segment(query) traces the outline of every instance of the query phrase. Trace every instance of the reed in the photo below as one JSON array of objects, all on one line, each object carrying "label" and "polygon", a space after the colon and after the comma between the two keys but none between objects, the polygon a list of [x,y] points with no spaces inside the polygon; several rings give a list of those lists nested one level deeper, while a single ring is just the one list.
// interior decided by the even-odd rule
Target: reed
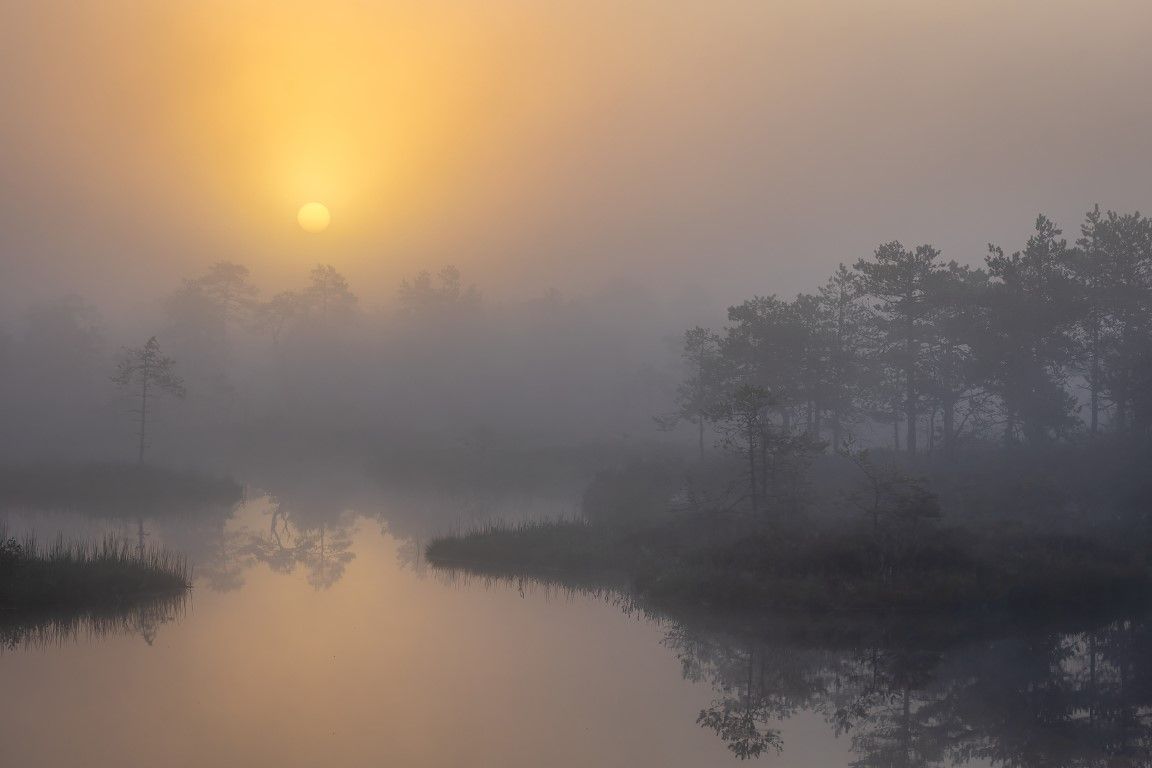
[{"label": "reed", "polygon": [[553,520],[545,521],[489,522],[460,533],[437,537],[430,542],[425,553],[428,561],[435,567],[461,567],[477,571],[488,569],[499,572],[531,573],[540,572],[597,573],[615,571],[621,561],[620,540],[613,532],[580,520]]},{"label": "reed", "polygon": [[737,517],[669,513],[661,522],[619,527],[581,521],[496,523],[432,540],[425,553],[432,567],[464,571],[482,577],[527,578],[585,586],[623,584],[638,600],[659,608],[699,607],[717,611],[946,612],[968,609],[1011,613],[1077,611],[1105,602],[1116,604],[1146,599],[1152,587],[1152,573],[1144,544],[1094,538],[1084,535],[939,528],[921,532],[917,539],[898,548],[876,537],[866,524],[819,527]]},{"label": "reed", "polygon": [[139,547],[124,539],[110,535],[88,541],[69,541],[60,535],[47,544],[32,536],[14,539],[0,529],[0,609],[11,610],[119,604],[146,597],[180,594],[190,587],[190,569],[183,555],[158,547]]}]

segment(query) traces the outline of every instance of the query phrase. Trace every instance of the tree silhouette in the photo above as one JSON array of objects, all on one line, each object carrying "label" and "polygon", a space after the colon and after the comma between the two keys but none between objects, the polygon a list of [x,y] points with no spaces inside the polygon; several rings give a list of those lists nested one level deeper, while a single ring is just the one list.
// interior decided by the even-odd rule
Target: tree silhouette
[{"label": "tree silhouette", "polygon": [[872,299],[872,318],[879,346],[877,360],[891,367],[898,374],[903,393],[903,405],[907,431],[905,448],[909,454],[916,454],[919,413],[926,365],[926,348],[933,308],[929,297],[934,274],[941,268],[937,262],[940,252],[929,244],[908,251],[898,240],[879,246],[871,260],[860,259],[854,267],[862,275],[865,290]]},{"label": "tree silhouette", "polygon": [[841,264],[820,290],[822,322],[828,339],[828,359],[826,377],[822,383],[823,401],[828,406],[833,450],[840,450],[845,439],[845,423],[854,419],[858,410],[857,402],[866,378],[864,358],[866,311],[862,304],[863,286],[859,275]]},{"label": "tree silhouette", "polygon": [[1016,767],[1088,768],[1092,766],[1147,766],[1152,760],[1152,625],[1141,612],[1084,625],[1082,617],[1059,624],[1011,621],[974,629],[968,616],[941,623],[940,617],[904,617],[886,623],[873,616],[828,624],[826,616],[778,617],[760,629],[735,632],[729,622],[693,619],[670,627],[663,643],[678,655],[685,679],[711,684],[716,697],[698,716],[697,723],[712,730],[739,758],[754,758],[770,750],[788,753],[779,725],[802,710],[821,714],[837,736],[848,736],[853,754],[852,767],[919,768],[973,764]]},{"label": "tree silhouette", "polygon": [[285,331],[293,329],[307,329],[313,332],[330,331],[346,326],[355,319],[358,304],[356,296],[351,292],[347,279],[332,266],[321,264],[311,269],[309,285],[302,289],[280,292],[254,310],[255,326],[271,334],[274,342],[278,342]]},{"label": "tree silhouette", "polygon": [[300,294],[306,306],[310,319],[324,324],[335,325],[345,324],[352,320],[356,310],[357,300],[350,290],[347,279],[332,266],[322,264],[314,267],[310,274],[310,284]]},{"label": "tree silhouette", "polygon": [[681,357],[689,372],[677,392],[677,417],[696,424],[698,433],[698,452],[700,459],[704,457],[704,445],[705,425],[720,393],[721,375],[719,370],[720,360],[720,337],[711,331],[698,326],[685,332],[683,342]]},{"label": "tree silhouette", "polygon": [[256,306],[255,298],[259,291],[251,282],[248,268],[239,264],[221,261],[214,264],[207,273],[193,281],[217,306],[228,322],[243,323],[247,321]]},{"label": "tree silhouette", "polygon": [[1074,294],[1067,270],[1067,242],[1060,238],[1061,232],[1047,217],[1039,216],[1024,250],[1008,256],[1000,248],[991,246],[986,260],[989,274],[994,279],[989,294],[989,321],[982,354],[987,384],[1002,400],[1005,418],[1004,438],[1006,445],[1017,441],[1020,432],[1033,445],[1044,443],[1064,433],[1072,426],[1073,400],[1066,390],[1066,367],[1073,359]]},{"label": "tree silhouette", "polygon": [[1152,257],[1152,220],[1137,214],[1101,213],[1098,207],[1087,215],[1072,263],[1072,271],[1081,295],[1080,350],[1086,364],[1086,379],[1090,394],[1090,427],[1093,434],[1099,430],[1099,416],[1106,403],[1112,409],[1115,428],[1120,433],[1132,428],[1145,433],[1152,425]]},{"label": "tree silhouette", "polygon": [[143,347],[125,349],[118,365],[117,372],[112,378],[113,382],[138,398],[139,405],[134,411],[137,417],[139,426],[138,462],[144,463],[149,417],[149,398],[163,395],[181,398],[186,397],[186,390],[182,379],[174,373],[175,361],[162,353],[157,339],[153,335]]},{"label": "tree silhouette", "polygon": [[757,478],[757,466],[760,452],[767,435],[767,410],[771,403],[769,391],[764,387],[748,384],[739,385],[723,402],[716,405],[713,418],[718,424],[727,442],[746,457],[749,494],[751,509],[754,515],[760,508],[761,488]]}]

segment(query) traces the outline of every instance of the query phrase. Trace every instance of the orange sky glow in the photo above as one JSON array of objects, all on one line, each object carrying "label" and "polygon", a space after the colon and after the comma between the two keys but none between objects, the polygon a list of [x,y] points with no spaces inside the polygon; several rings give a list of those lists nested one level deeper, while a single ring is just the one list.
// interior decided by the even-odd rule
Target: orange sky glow
[{"label": "orange sky glow", "polygon": [[[1091,203],[1134,208],[1147,201],[1146,172],[1131,157],[1146,158],[1152,105],[1133,96],[1152,60],[1139,35],[1152,24],[1152,6],[1107,0],[1090,14],[1073,2],[760,2],[732,0],[703,4],[490,0],[486,2],[317,2],[260,0],[154,3],[121,0],[6,5],[0,30],[0,143],[7,179],[0,197],[0,256],[17,280],[62,290],[113,290],[111,274],[130,270],[163,286],[220,258],[245,262],[270,289],[298,282],[307,266],[324,260],[347,272],[364,293],[386,295],[412,270],[454,262],[483,282],[529,289],[630,276],[676,284],[763,279],[763,292],[805,289],[841,259],[850,261],[884,239],[932,240],[961,262],[978,259],[986,241],[1022,237],[1035,212],[1047,210],[1069,228]],[[328,205],[335,223],[320,237],[309,237],[294,223],[298,207],[312,199]]]}]

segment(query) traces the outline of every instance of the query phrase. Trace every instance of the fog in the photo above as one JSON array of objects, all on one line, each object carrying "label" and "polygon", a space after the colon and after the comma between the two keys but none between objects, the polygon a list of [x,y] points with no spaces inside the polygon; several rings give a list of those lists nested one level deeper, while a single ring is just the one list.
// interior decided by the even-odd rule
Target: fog
[{"label": "fog", "polygon": [[[1079,3],[724,3],[695,8],[652,3],[441,4],[405,3],[9,4],[0,36],[1,157],[5,176],[0,203],[0,324],[19,337],[32,314],[75,294],[91,307],[101,346],[89,375],[100,381],[112,351],[166,333],[164,300],[220,260],[245,265],[264,299],[304,283],[314,264],[333,264],[358,297],[360,341],[400,334],[387,320],[402,279],[455,264],[484,297],[486,329],[456,365],[511,374],[528,391],[558,396],[546,417],[535,411],[524,422],[599,424],[592,413],[613,397],[642,399],[647,419],[660,411],[636,377],[669,363],[665,338],[695,324],[719,325],[726,307],[754,295],[789,295],[818,286],[839,262],[852,263],[886,240],[934,243],[947,258],[978,265],[986,243],[1021,244],[1036,213],[1044,212],[1070,230],[1093,204],[1133,210],[1146,200],[1148,100],[1136,98],[1151,62],[1141,37],[1152,16],[1144,3],[1105,2],[1087,15]],[[414,411],[468,427],[515,422],[478,381]],[[363,374],[290,408],[329,410],[359,401],[386,420],[365,367],[387,363],[367,347],[355,354]],[[334,212],[331,229],[317,236],[295,227],[295,208],[316,198]],[[228,363],[257,370],[260,353],[231,338]],[[567,308],[551,317],[551,338],[534,318],[558,294]],[[518,344],[553,356],[507,369]],[[560,351],[565,344],[592,357],[578,362]],[[531,395],[516,395],[515,410],[531,409]],[[616,394],[584,387],[588,376]],[[78,385],[37,379],[37,388]]]},{"label": "fog", "polygon": [[27,765],[162,765],[177,755],[197,763],[378,765],[382,753],[411,765],[815,765],[1087,767],[1150,764],[1152,564],[1152,216],[1148,216],[1152,5],[1145,2],[850,0],[625,0],[273,0],[0,2],[0,679],[0,739]]},{"label": "fog", "polygon": [[[1142,41],[1152,13],[1142,2],[1073,3],[721,2],[698,7],[650,2],[326,3],[136,3],[7,4],[0,42],[0,152],[5,178],[0,206],[4,306],[76,292],[118,315],[145,308],[150,299],[218,260],[242,262],[269,291],[292,286],[314,263],[333,263],[369,302],[388,299],[403,276],[447,263],[457,264],[488,296],[528,298],[555,287],[572,296],[640,283],[664,298],[689,293],[720,309],[754,292],[792,294],[890,239],[933,243],[962,264],[980,261],[986,242],[1018,242],[1039,211],[1070,227],[1089,207],[1140,208],[1147,194],[1144,163],[1151,106],[1140,95],[1151,55]],[[315,198],[332,208],[334,224],[323,238],[309,237],[293,224],[296,207]]]}]

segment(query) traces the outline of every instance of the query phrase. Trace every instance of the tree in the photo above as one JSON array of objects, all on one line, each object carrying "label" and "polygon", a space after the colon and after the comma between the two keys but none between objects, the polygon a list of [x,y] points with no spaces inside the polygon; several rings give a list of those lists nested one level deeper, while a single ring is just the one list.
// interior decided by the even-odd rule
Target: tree
[{"label": "tree", "polygon": [[758,453],[764,445],[767,433],[767,411],[772,402],[767,388],[752,384],[741,384],[735,388],[725,400],[716,406],[713,418],[726,436],[726,441],[747,457],[750,504],[753,515],[759,511],[760,496],[757,475],[757,463]]},{"label": "tree", "polygon": [[880,464],[873,459],[870,451],[866,449],[848,455],[863,476],[861,487],[851,496],[851,502],[863,513],[870,525],[877,561],[877,571],[880,578],[886,582],[898,573],[903,557],[917,548],[923,525],[941,516],[938,498],[926,488],[922,481],[906,474],[893,464]]},{"label": "tree", "polygon": [[1112,407],[1114,426],[1120,432],[1133,428],[1146,432],[1152,425],[1152,220],[1137,213],[1120,215],[1112,211],[1102,215],[1098,207],[1086,216],[1076,250],[1071,256],[1071,271],[1083,305],[1078,324],[1080,355],[1084,362],[1086,382],[1090,393],[1090,429],[1094,433],[1099,429],[1099,417],[1105,401]]},{"label": "tree", "polygon": [[347,326],[356,317],[357,299],[350,289],[347,279],[332,266],[320,264],[310,270],[310,284],[302,290],[291,290],[278,293],[267,302],[257,307],[256,320],[258,326],[271,333],[274,342],[278,341],[285,330],[292,327],[307,328],[317,332]]},{"label": "tree", "polygon": [[217,262],[203,276],[185,280],[180,288],[166,299],[165,306],[168,322],[165,336],[168,343],[183,362],[206,379],[224,380],[228,355],[228,332],[230,326],[248,324],[257,305],[256,299],[257,289],[250,281],[248,269],[241,265],[228,262]]},{"label": "tree", "polygon": [[815,439],[821,434],[823,414],[829,404],[832,384],[833,330],[821,295],[799,294],[788,306],[788,328],[791,333],[789,346],[790,366],[795,372],[796,391],[795,398],[798,405],[802,404],[805,421],[805,432]]},{"label": "tree", "polygon": [[318,590],[329,588],[342,578],[348,564],[356,557],[351,550],[352,542],[347,525],[331,526],[322,521],[316,530],[308,532],[312,545],[304,560],[308,570],[308,583]]},{"label": "tree", "polygon": [[790,433],[764,422],[761,426],[760,445],[761,466],[760,473],[762,492],[761,497],[765,502],[781,512],[795,516],[802,511],[807,501],[809,486],[809,470],[816,457],[824,453],[828,444],[809,431]]},{"label": "tree", "polygon": [[[433,282],[431,273],[425,269],[410,280],[400,282],[399,301],[401,313],[409,315],[449,312],[455,309],[475,309],[480,303],[480,296],[474,285],[464,289],[463,277],[457,267],[449,264],[437,273],[437,279]],[[559,298],[558,290],[555,298]]]},{"label": "tree", "polygon": [[726,695],[713,701],[711,705],[700,712],[696,720],[699,725],[713,730],[725,743],[729,751],[741,760],[758,758],[770,749],[778,753],[782,750],[782,740],[779,730],[771,727],[773,721],[781,718],[777,702],[763,687],[763,681],[756,678],[756,656],[751,650],[748,655],[746,677],[742,685],[735,685],[724,691]]},{"label": "tree", "polygon": [[1005,413],[1004,439],[1007,445],[1015,442],[1020,431],[1032,445],[1043,443],[1067,431],[1073,423],[1074,400],[1066,389],[1067,367],[1073,360],[1074,345],[1071,332],[1076,316],[1073,285],[1067,270],[1068,261],[1067,242],[1060,237],[1061,231],[1043,215],[1036,219],[1035,230],[1023,250],[1008,256],[999,248],[990,244],[986,264],[993,281],[988,292],[988,319],[983,336],[981,364],[987,385],[1000,397]]},{"label": "tree", "polygon": [[206,274],[193,281],[220,310],[228,322],[243,323],[249,318],[256,306],[256,296],[259,290],[251,282],[248,268],[239,264],[221,261],[214,264]]},{"label": "tree", "polygon": [[806,342],[806,330],[801,323],[795,306],[774,296],[758,296],[728,310],[729,324],[722,348],[727,374],[737,383],[760,387],[772,393],[773,406],[781,416],[785,431],[790,431],[793,412],[798,404],[806,400],[802,368]]},{"label": "tree", "polygon": [[258,307],[256,319],[258,327],[271,333],[274,344],[279,341],[281,335],[286,328],[303,320],[307,314],[307,305],[299,291],[284,291],[275,295],[267,302]]},{"label": "tree", "polygon": [[1071,273],[1082,305],[1077,324],[1077,352],[1089,394],[1089,430],[1092,435],[1099,434],[1100,418],[1106,386],[1104,375],[1105,338],[1108,315],[1107,289],[1110,281],[1103,251],[1100,210],[1097,206],[1086,215],[1076,250],[1069,252]]},{"label": "tree", "polygon": [[907,430],[906,450],[911,454],[916,454],[919,410],[921,402],[925,362],[925,344],[931,320],[930,286],[939,267],[937,262],[940,252],[930,245],[922,245],[909,251],[897,240],[877,247],[872,260],[859,259],[854,268],[862,277],[865,294],[873,299],[871,319],[879,346],[878,359],[895,373],[901,385]]},{"label": "tree", "polygon": [[710,413],[714,409],[721,382],[720,365],[720,338],[714,331],[700,327],[694,327],[684,333],[681,357],[688,370],[688,375],[677,391],[678,418],[686,420],[697,425],[699,458],[704,458],[704,429]]},{"label": "tree", "polygon": [[339,325],[348,323],[355,314],[357,302],[355,295],[351,293],[347,279],[332,266],[321,264],[313,268],[310,275],[311,281],[301,294],[311,318],[326,324]]},{"label": "tree", "polygon": [[[934,274],[929,286],[929,297],[933,310],[927,343],[927,366],[926,385],[934,406],[929,433],[929,441],[935,439],[934,417],[937,406],[942,414],[942,433],[944,454],[950,459],[955,457],[957,439],[966,422],[975,412],[974,402],[981,388],[975,358],[975,349],[984,315],[981,304],[987,291],[987,274],[982,270],[961,266],[954,261]],[[967,406],[963,421],[957,422],[958,410],[965,401]]]},{"label": "tree", "polygon": [[147,438],[149,397],[159,395],[168,395],[178,398],[185,398],[186,392],[183,380],[174,373],[175,361],[163,355],[157,340],[153,335],[143,347],[126,349],[119,363],[117,372],[112,378],[114,383],[139,398],[139,408],[135,411],[139,424],[139,438],[138,461],[143,464]]},{"label": "tree", "polygon": [[162,332],[169,350],[181,360],[184,366],[196,373],[197,390],[203,392],[206,384],[224,383],[227,378],[227,316],[222,307],[197,280],[185,280],[179,289],[167,297],[164,303],[166,322]]},{"label": "tree", "polygon": [[[480,295],[475,287],[470,285],[465,288],[460,270],[452,265],[447,265],[438,272],[435,281],[429,271],[421,271],[411,280],[403,279],[398,292],[398,310],[401,317],[441,323],[458,321],[471,316],[481,306]],[[558,291],[553,302],[558,305]]]},{"label": "tree", "polygon": [[829,409],[832,435],[833,450],[840,451],[845,438],[843,425],[854,416],[858,408],[859,394],[865,376],[863,350],[865,344],[866,310],[859,302],[864,290],[860,276],[841,263],[819,292],[823,322],[828,342],[829,355],[826,378],[823,384],[823,401]]}]

